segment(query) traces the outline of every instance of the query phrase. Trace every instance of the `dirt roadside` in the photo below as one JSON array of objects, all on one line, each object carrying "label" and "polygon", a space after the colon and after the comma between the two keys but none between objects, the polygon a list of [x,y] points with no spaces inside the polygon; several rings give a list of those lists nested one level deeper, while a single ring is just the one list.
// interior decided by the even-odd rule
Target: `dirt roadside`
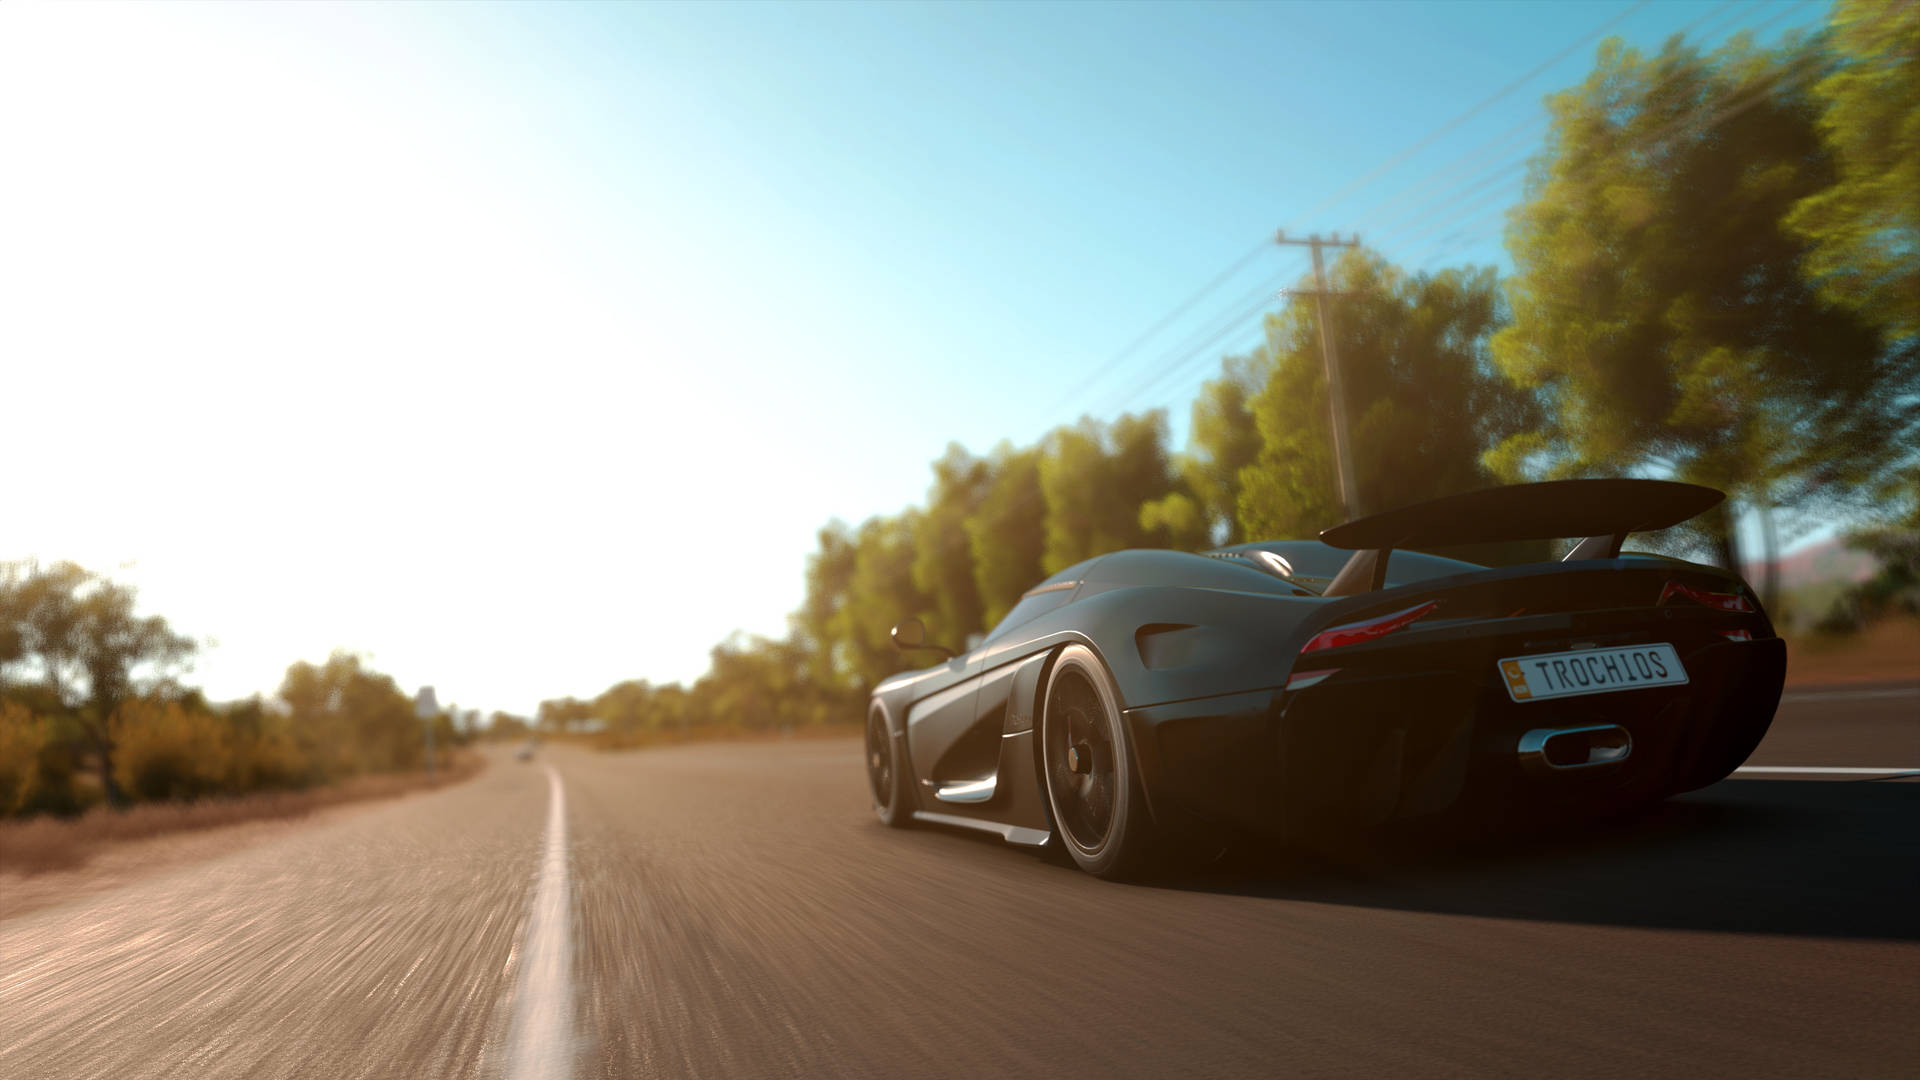
[{"label": "dirt roadside", "polygon": [[1788,686],[1911,679],[1920,677],[1920,618],[1886,618],[1846,637],[1789,638],[1787,680]]},{"label": "dirt roadside", "polygon": [[[38,821],[0,823],[0,921],[275,839],[290,832],[346,818],[394,801],[436,792],[471,779],[487,767],[494,753],[476,753],[456,762],[454,774],[432,784],[387,776],[341,790],[319,789],[305,805],[287,797],[240,799],[203,808],[159,807],[171,821],[149,829],[124,830],[146,835],[113,835],[112,826],[84,818],[74,822]],[[69,847],[55,858],[38,849],[52,843]]]}]

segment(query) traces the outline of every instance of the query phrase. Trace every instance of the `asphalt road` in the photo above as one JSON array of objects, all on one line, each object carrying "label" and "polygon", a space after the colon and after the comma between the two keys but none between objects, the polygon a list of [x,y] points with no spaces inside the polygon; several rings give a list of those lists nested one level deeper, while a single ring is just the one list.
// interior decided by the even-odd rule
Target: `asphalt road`
[{"label": "asphalt road", "polygon": [[[1116,886],[991,840],[935,830],[887,831],[870,818],[854,742],[800,740],[603,755],[553,749],[531,766],[503,758],[475,782],[383,805],[192,866],[0,923],[0,1077],[777,1076],[1915,1076],[1920,1001],[1920,781],[1740,777],[1630,820],[1545,836],[1412,841],[1239,861],[1154,886]],[[1787,704],[1753,765],[1920,766],[1920,685],[1808,691]]]}]

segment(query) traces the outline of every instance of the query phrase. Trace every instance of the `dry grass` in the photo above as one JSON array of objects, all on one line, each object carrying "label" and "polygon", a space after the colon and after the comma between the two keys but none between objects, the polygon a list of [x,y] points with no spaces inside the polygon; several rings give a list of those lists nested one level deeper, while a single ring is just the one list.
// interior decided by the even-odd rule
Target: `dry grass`
[{"label": "dry grass", "polygon": [[456,752],[450,766],[430,781],[421,773],[373,775],[355,778],[339,784],[298,791],[267,792],[182,803],[145,803],[120,811],[98,806],[73,820],[44,817],[0,823],[0,870],[24,876],[79,867],[107,847],[169,834],[257,822],[299,818],[344,803],[389,797],[465,781],[479,772],[486,762],[478,753]]},{"label": "dry grass", "polygon": [[1920,618],[1888,617],[1847,635],[1808,635],[1789,639],[1787,683],[1796,685],[1920,678]]}]

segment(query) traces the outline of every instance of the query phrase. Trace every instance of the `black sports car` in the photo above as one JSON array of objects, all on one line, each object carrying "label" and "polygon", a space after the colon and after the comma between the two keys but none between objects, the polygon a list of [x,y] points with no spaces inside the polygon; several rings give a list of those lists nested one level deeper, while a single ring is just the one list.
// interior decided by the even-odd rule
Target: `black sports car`
[{"label": "black sports car", "polygon": [[[1518,485],[1451,496],[1347,522],[1310,541],[1260,541],[1201,554],[1152,549],[1117,551],[1063,570],[1032,588],[975,649],[960,655],[927,642],[917,619],[893,627],[900,648],[947,651],[944,663],[884,680],[870,698],[866,742],[870,786],[879,817],[890,826],[919,821],[986,829],[1022,845],[1060,844],[1082,869],[1109,878],[1138,871],[1163,836],[1251,829],[1284,837],[1331,825],[1362,826],[1483,801],[1509,807],[1622,807],[1705,786],[1730,775],[1767,732],[1784,682],[1785,649],[1746,583],[1725,569],[1620,550],[1628,533],[1672,527],[1718,504],[1724,495],[1705,487],[1653,480],[1593,479]],[[1562,561],[1493,568],[1405,549],[1582,537]]]}]

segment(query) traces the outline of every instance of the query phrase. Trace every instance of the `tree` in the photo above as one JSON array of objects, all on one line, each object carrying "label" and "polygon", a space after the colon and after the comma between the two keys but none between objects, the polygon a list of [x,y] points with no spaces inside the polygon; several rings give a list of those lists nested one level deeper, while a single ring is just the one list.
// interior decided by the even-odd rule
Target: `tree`
[{"label": "tree", "polygon": [[806,561],[804,597],[801,608],[789,619],[792,634],[801,644],[813,679],[857,691],[852,661],[843,638],[843,621],[840,614],[846,602],[858,550],[855,535],[844,522],[835,518],[817,533],[819,547]]},{"label": "tree", "polygon": [[[1857,312],[1831,305],[1805,278],[1808,241],[1781,223],[1791,208],[1833,183],[1833,163],[1816,129],[1819,111],[1801,87],[1823,68],[1825,53],[1802,40],[1764,51],[1741,38],[1707,58],[1675,38],[1653,57],[1608,40],[1585,84],[1551,97],[1552,129],[1546,150],[1533,164],[1526,201],[1511,216],[1507,240],[1518,270],[1507,286],[1514,322],[1494,337],[1493,357],[1505,374],[1544,405],[1537,424],[1504,440],[1488,460],[1503,477],[1661,473],[1719,488],[1752,505],[1807,504],[1861,490],[1904,452],[1915,425],[1916,356],[1887,355],[1877,330]],[[1730,510],[1709,521],[1724,564],[1737,565]]]},{"label": "tree", "polygon": [[404,693],[391,677],[367,669],[357,655],[337,651],[322,665],[301,661],[289,666],[278,694],[289,710],[289,726],[319,777],[330,779],[367,772],[419,768],[425,761],[425,733],[411,697]]},{"label": "tree", "polygon": [[992,489],[992,463],[975,457],[955,442],[932,464],[935,477],[921,521],[921,538],[915,550],[912,572],[915,588],[929,599],[928,629],[933,640],[961,641],[982,629],[983,607],[975,575],[967,527]]},{"label": "tree", "polygon": [[[823,722],[839,712],[838,703],[807,680],[795,646],[791,643],[737,633],[713,648],[709,673],[697,682],[693,692],[700,697],[710,723],[764,730],[793,728]],[[857,702],[850,711],[853,718],[860,716]]]},{"label": "tree", "polygon": [[647,680],[627,680],[615,684],[594,698],[590,705],[591,714],[605,730],[627,732],[646,730],[658,725],[651,706],[653,702],[653,689]]},{"label": "tree", "polygon": [[1035,448],[1016,448],[1003,440],[992,453],[987,487],[965,525],[973,576],[982,607],[981,630],[989,629],[1003,619],[1024,593],[1044,576],[1042,568],[1046,539],[1044,500],[1040,484],[1040,451]]},{"label": "tree", "polygon": [[174,632],[163,617],[135,614],[136,591],[65,560],[45,567],[33,562],[0,563],[0,667],[0,676],[40,682],[78,723],[94,759],[108,802],[119,806],[124,800],[114,765],[122,704],[143,691],[165,685],[196,649],[195,642]]},{"label": "tree", "polygon": [[861,524],[855,538],[853,563],[844,598],[836,612],[832,628],[834,647],[853,685],[869,687],[901,668],[900,655],[892,646],[889,629],[902,618],[927,616],[931,607],[930,599],[915,584],[913,570],[921,519],[918,511],[910,510],[896,517],[875,517]]},{"label": "tree", "polygon": [[1827,300],[1853,309],[1883,327],[1890,338],[1907,341],[1920,336],[1920,102],[1920,4],[1865,0],[1839,0],[1832,11],[1830,40],[1839,66],[1814,86],[1813,97],[1824,107],[1817,127],[1836,170],[1835,182],[1802,198],[1787,217],[1790,228],[1812,243],[1805,266]]},{"label": "tree", "polygon": [[801,608],[791,619],[794,661],[802,667],[808,683],[825,693],[856,694],[899,667],[899,658],[890,641],[889,630],[897,621],[909,617],[926,617],[934,606],[931,597],[915,583],[922,515],[910,510],[899,517],[873,517],[854,530],[835,520],[819,532],[820,547],[807,561],[805,597]]},{"label": "tree", "polygon": [[87,802],[73,780],[83,761],[76,760],[77,726],[69,716],[42,715],[20,700],[0,700],[0,817],[7,814],[30,815],[38,812],[69,816],[85,809]]},{"label": "tree", "polygon": [[1897,610],[1920,615],[1920,465],[1914,465],[1882,492],[1880,519],[1853,531],[1845,538],[1849,547],[1872,554],[1880,568],[1872,577],[1849,588],[1836,605],[1836,613],[1827,617],[1828,626],[1840,627],[1849,623],[1873,619]]},{"label": "tree", "polygon": [[583,701],[570,696],[562,699],[544,700],[538,706],[536,712],[536,726],[540,731],[556,734],[568,734],[585,728],[594,718],[594,707],[592,701]]},{"label": "tree", "polygon": [[1192,407],[1189,447],[1175,462],[1185,488],[1143,508],[1143,526],[1159,526],[1189,542],[1188,546],[1236,544],[1250,538],[1242,531],[1238,510],[1241,471],[1258,458],[1262,440],[1249,406],[1262,385],[1261,367],[1254,355],[1224,358],[1221,376],[1204,384]]},{"label": "tree", "polygon": [[525,718],[495,709],[488,718],[487,736],[491,739],[522,738],[528,733],[530,729]]},{"label": "tree", "polygon": [[[1349,251],[1332,266],[1330,287],[1343,294],[1331,302],[1350,418],[1357,484],[1368,507],[1380,510],[1496,483],[1480,460],[1486,450],[1534,418],[1528,399],[1492,370],[1487,340],[1501,321],[1498,288],[1491,270],[1451,269],[1432,274],[1407,274],[1368,251]],[[1238,524],[1246,537],[1309,537],[1341,519],[1341,508],[1331,451],[1329,411],[1316,303],[1295,296],[1281,314],[1267,320],[1267,341],[1249,360],[1266,380],[1249,402],[1259,451],[1239,473]],[[1502,545],[1493,552],[1461,553],[1487,558],[1519,555]]]},{"label": "tree", "polygon": [[1126,548],[1173,546],[1174,536],[1166,520],[1143,520],[1142,509],[1179,489],[1167,448],[1167,424],[1163,409],[1124,415],[1107,425],[1085,417],[1076,425],[1056,429],[1044,442],[1038,476],[1045,503],[1045,543],[1042,569],[1050,574],[1095,556]]}]

